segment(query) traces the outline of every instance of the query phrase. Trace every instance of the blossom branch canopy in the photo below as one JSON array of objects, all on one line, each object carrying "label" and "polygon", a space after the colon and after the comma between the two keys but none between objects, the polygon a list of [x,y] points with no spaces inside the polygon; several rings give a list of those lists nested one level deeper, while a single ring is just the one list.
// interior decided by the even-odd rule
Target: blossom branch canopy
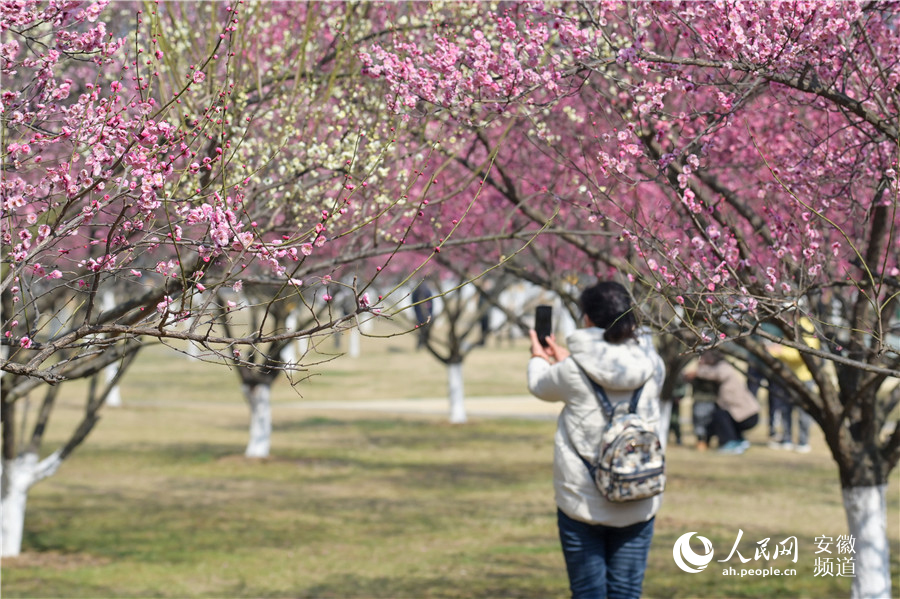
[{"label": "blossom branch canopy", "polygon": [[804,306],[810,296],[828,302],[858,297],[873,307],[862,326],[885,348],[900,286],[900,257],[896,233],[900,224],[897,177],[900,70],[898,66],[898,15],[891,5],[872,3],[635,3],[567,4],[548,2],[508,4],[498,13],[475,9],[463,19],[450,8],[429,8],[434,27],[398,33],[391,48],[375,44],[361,54],[367,73],[382,80],[395,109],[412,119],[430,102],[433,116],[449,111],[461,127],[486,129],[494,119],[520,119],[535,131],[525,137],[549,164],[566,164],[581,181],[563,188],[547,180],[545,202],[568,196],[577,220],[616,225],[632,247],[631,274],[661,294],[676,308],[696,306],[710,314],[696,332],[704,343],[716,343],[736,316],[745,323],[784,313],[785,305]]},{"label": "blossom branch canopy", "polygon": [[[214,338],[225,356],[237,347],[293,335],[310,335],[327,331],[335,322],[320,322],[307,331],[239,329],[228,339],[214,328],[214,315],[229,314],[239,323],[244,285],[263,285],[273,290],[272,301],[292,294],[312,303],[327,301],[326,287],[343,265],[358,262],[358,257],[394,253],[400,245],[396,234],[417,217],[405,205],[406,177],[393,169],[395,140],[402,125],[369,90],[351,51],[354,40],[382,35],[384,21],[353,16],[365,7],[335,3],[111,3],[102,1],[4,3],[0,55],[3,82],[0,202],[4,268],[2,272],[4,371],[56,380],[48,360],[60,350],[81,348],[103,333],[113,339],[141,336],[182,339],[209,345]],[[116,308],[102,311],[98,295],[109,291],[117,296]],[[379,275],[374,267],[359,274],[361,287]],[[373,304],[356,302],[360,310],[373,310]]]}]

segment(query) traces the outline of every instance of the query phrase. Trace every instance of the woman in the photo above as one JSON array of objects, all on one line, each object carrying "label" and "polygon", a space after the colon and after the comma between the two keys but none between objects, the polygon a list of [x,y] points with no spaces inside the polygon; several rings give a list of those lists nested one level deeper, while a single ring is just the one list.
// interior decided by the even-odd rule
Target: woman
[{"label": "woman", "polygon": [[696,370],[690,375],[696,379],[714,381],[718,386],[715,408],[713,414],[713,430],[719,441],[719,449],[720,453],[741,454],[751,445],[742,434],[758,424],[760,410],[758,401],[748,388],[746,377],[717,351],[711,350],[701,354]]},{"label": "woman", "polygon": [[637,410],[647,422],[659,428],[659,396],[665,374],[663,362],[646,336],[639,336],[628,292],[618,283],[602,282],[583,291],[580,301],[586,327],[571,334],[567,339],[568,351],[557,344],[551,335],[546,348],[540,344],[534,330],[530,331],[532,357],[528,365],[528,383],[530,392],[542,400],[564,402],[555,435],[554,474],[555,499],[558,507],[558,526],[573,598],[640,598],[653,529],[653,520],[662,500],[662,495],[627,503],[612,503],[602,497],[582,459],[596,461],[596,448],[607,420],[587,376],[603,387],[613,403],[630,400],[634,389],[644,386]]}]

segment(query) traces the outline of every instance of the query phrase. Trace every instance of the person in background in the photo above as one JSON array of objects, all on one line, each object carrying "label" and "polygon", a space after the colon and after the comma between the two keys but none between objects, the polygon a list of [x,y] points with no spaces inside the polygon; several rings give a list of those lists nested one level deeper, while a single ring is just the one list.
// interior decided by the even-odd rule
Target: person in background
[{"label": "person in background", "polygon": [[412,295],[412,301],[418,329],[417,350],[427,346],[429,337],[431,321],[433,314],[433,292],[424,280],[423,282],[414,289]]},{"label": "person in background", "polygon": [[[674,434],[676,445],[681,446],[683,441],[682,437],[680,407],[681,401],[687,394],[687,384],[680,375],[674,385],[670,394],[670,398],[661,402],[661,418],[664,423],[667,419],[669,423],[668,433]],[[670,435],[666,434],[666,442]]]},{"label": "person in background", "polygon": [[717,351],[711,350],[702,354],[695,370],[687,376],[694,380],[710,380],[718,383],[718,388],[713,416],[713,430],[719,444],[719,451],[723,453],[741,454],[751,445],[743,436],[744,432],[754,427],[759,421],[759,404],[755,396],[748,390],[746,377]]},{"label": "person in background", "polygon": [[[794,408],[789,389],[771,376],[768,380],[769,426],[769,437],[768,448],[790,450],[794,448],[792,441],[792,424]],[[809,421],[799,414],[798,421],[798,444],[802,439],[808,443]]]},{"label": "person in background", "polygon": [[[780,449],[793,449],[800,453],[807,453],[811,451],[809,436],[812,420],[811,416],[797,404],[790,392],[785,386],[769,378],[769,385],[770,403],[774,391],[776,398],[776,406],[781,410],[782,436],[770,440],[769,447]],[[800,353],[797,349],[773,343],[768,345],[769,353],[783,362],[807,388],[812,388],[815,384],[813,378]],[[812,333],[813,327],[809,319],[802,317],[799,323],[803,333],[803,340],[810,347],[814,349],[820,349],[820,341]],[[797,432],[796,443],[793,443],[792,430],[792,413],[797,413]]]},{"label": "person in background", "polygon": [[706,451],[713,436],[713,421],[716,402],[718,395],[719,385],[717,381],[694,376],[686,373],[685,378],[691,381],[692,410],[692,426],[696,441],[696,450],[701,451]]},{"label": "person in background", "polygon": [[[760,358],[749,352],[745,357],[747,361],[747,385],[750,391],[759,399],[759,391],[763,386],[763,381],[767,390],[767,421],[769,441],[769,446],[773,448],[773,442],[780,443],[784,429],[785,414],[790,419],[791,406],[787,389],[767,375],[768,369]],[[766,332],[772,335],[780,335],[780,331],[773,323],[763,322],[760,326]],[[754,334],[755,339],[769,347],[770,343],[763,338]]]},{"label": "person in background", "polygon": [[530,393],[543,400],[563,403],[555,434],[553,475],[559,534],[573,598],[636,599],[640,597],[654,525],[654,518],[662,500],[662,495],[626,503],[612,503],[602,496],[583,460],[594,461],[606,420],[588,376],[603,387],[613,403],[630,400],[634,389],[643,388],[637,409],[645,421],[659,427],[660,393],[665,375],[665,368],[649,337],[639,334],[629,294],[623,286],[614,282],[602,282],[583,291],[580,301],[585,326],[567,337],[568,350],[558,345],[553,337],[548,338],[546,347],[541,345],[534,330],[530,331],[532,356],[526,369]]}]

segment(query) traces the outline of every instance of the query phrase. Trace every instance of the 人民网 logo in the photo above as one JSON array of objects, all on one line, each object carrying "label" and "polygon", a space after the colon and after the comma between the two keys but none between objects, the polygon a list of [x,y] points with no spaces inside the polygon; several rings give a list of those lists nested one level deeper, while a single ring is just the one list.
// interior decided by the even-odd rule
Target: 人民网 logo
[{"label": "\u4eba\u6c11\u7f51 logo", "polygon": [[693,551],[690,546],[690,539],[696,532],[688,532],[679,537],[675,543],[673,549],[673,557],[676,564],[682,571],[689,573],[698,573],[705,569],[713,558],[714,552],[711,541],[705,537],[701,536],[697,537],[703,545],[705,553],[699,554]]}]

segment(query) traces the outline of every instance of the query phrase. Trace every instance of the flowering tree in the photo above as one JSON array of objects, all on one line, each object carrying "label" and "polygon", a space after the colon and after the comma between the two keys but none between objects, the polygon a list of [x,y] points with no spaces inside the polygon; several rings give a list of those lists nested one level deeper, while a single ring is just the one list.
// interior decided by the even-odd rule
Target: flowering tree
[{"label": "flowering tree", "polygon": [[[369,74],[384,81],[399,114],[455,120],[472,139],[510,128],[522,131],[507,155],[543,182],[530,197],[511,198],[528,218],[543,222],[560,206],[557,223],[589,222],[599,232],[616,231],[623,243],[610,260],[656,297],[659,311],[646,313],[697,350],[734,340],[762,362],[791,389],[803,408],[820,424],[839,469],[850,530],[857,537],[860,569],[852,587],[855,596],[890,595],[888,548],[885,531],[885,485],[900,456],[900,427],[885,437],[880,431],[899,398],[888,389],[900,374],[900,350],[897,339],[900,270],[897,232],[900,222],[897,180],[900,40],[894,3],[665,3],[510,3],[497,12],[470,6],[443,11],[431,6],[427,21],[440,26],[401,33],[360,53]],[[816,381],[812,389],[765,351],[759,337],[800,350]],[[822,349],[807,344],[802,328],[809,321]],[[781,334],[773,336],[760,328],[761,322],[775,323]],[[502,151],[495,162],[499,171],[505,164]],[[510,166],[511,177],[527,172]],[[542,176],[566,171],[567,178]]]},{"label": "flowering tree", "polygon": [[[140,347],[154,339],[181,349],[189,342],[209,361],[236,365],[240,373],[267,373],[302,368],[289,360],[258,360],[291,340],[327,334],[375,308],[366,288],[380,271],[369,259],[398,252],[419,211],[408,193],[416,174],[388,171],[395,160],[414,165],[422,157],[394,143],[405,123],[383,110],[384,100],[367,89],[371,81],[361,77],[352,42],[379,36],[387,25],[376,9],[366,5],[327,3],[122,3],[31,0],[0,4],[0,70],[3,78],[0,204],[3,242],[2,304],[3,336],[3,555],[19,552],[28,488],[47,475],[87,436],[108,393],[100,386],[88,398],[88,416],[62,450],[39,461],[41,431],[17,454],[14,411],[17,402],[39,388],[52,387],[44,403],[48,419],[58,384],[94,375],[111,364],[127,365]],[[328,287],[349,263],[357,269],[347,285],[354,298],[352,314],[321,310]],[[299,326],[288,326],[282,307],[299,297],[308,298]],[[120,301],[105,310],[100,298],[111,291]]]},{"label": "flowering tree", "polygon": [[[447,394],[449,402],[449,422],[459,425],[468,421],[465,402],[464,360],[484,345],[490,332],[485,326],[491,310],[500,310],[508,322],[525,329],[522,312],[512,311],[504,302],[504,293],[516,279],[507,273],[495,276],[466,269],[439,259],[432,270],[435,274],[418,283],[418,287],[398,304],[392,314],[392,321],[407,330],[415,330],[419,336],[419,348],[424,349],[447,368]],[[451,261],[460,258],[465,252],[455,252],[450,248]],[[469,264],[478,268],[479,260],[472,260]],[[388,296],[385,300],[389,303],[394,297]]]}]

